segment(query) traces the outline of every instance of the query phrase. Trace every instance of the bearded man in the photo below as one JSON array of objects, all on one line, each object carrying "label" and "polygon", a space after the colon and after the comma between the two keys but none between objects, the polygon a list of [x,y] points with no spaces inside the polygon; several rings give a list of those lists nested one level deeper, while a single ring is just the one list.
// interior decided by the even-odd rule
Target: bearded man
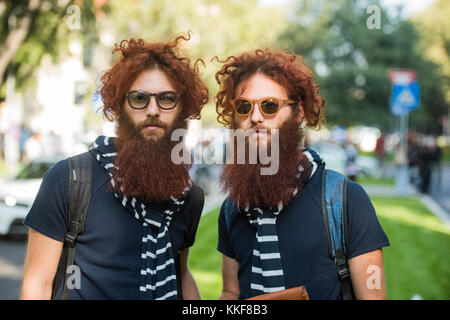
[{"label": "bearded man", "polygon": [[[313,149],[304,147],[303,127],[319,128],[324,120],[324,99],[319,96],[319,86],[314,82],[312,73],[297,55],[266,49],[230,57],[222,62],[223,66],[216,74],[216,79],[220,86],[220,90],[216,97],[217,120],[232,129],[241,129],[245,135],[246,150],[252,150],[251,146],[271,150],[279,150],[277,171],[272,174],[263,174],[262,169],[267,167],[262,161],[241,163],[226,163],[221,174],[221,184],[228,197],[223,203],[219,216],[219,236],[217,250],[223,254],[222,268],[223,284],[221,299],[244,299],[304,285],[311,299],[343,299],[340,276],[334,260],[330,259],[326,227],[324,223],[322,193],[322,174],[325,169],[325,163]],[[371,201],[361,186],[348,180],[346,197],[348,236],[347,260],[350,274],[352,294],[356,299],[385,299],[385,288],[381,248],[390,244],[378,221]],[[369,276],[378,277],[373,285]]]},{"label": "bearded man", "polygon": [[[179,36],[174,41],[153,43],[134,39],[122,41],[112,53],[119,53],[119,59],[102,77],[101,93],[104,105],[103,112],[107,120],[116,121],[116,137],[99,136],[90,150],[92,162],[92,176],[91,195],[83,232],[76,238],[77,248],[73,263],[80,271],[79,286],[68,291],[68,299],[141,299],[152,300],[175,299],[199,299],[199,293],[192,275],[187,266],[189,247],[193,245],[204,199],[202,190],[191,181],[188,172],[189,167],[183,164],[174,164],[171,160],[171,150],[175,142],[171,142],[171,133],[178,128],[187,128],[187,119],[199,118],[202,107],[208,102],[208,90],[198,73],[197,62],[193,64],[179,50],[179,42],[190,38]],[[33,205],[24,223],[30,228],[21,299],[60,299],[65,283],[53,283],[68,229],[68,210],[69,168],[67,159],[58,163],[47,172]],[[194,194],[198,205],[194,208],[191,202]]]}]

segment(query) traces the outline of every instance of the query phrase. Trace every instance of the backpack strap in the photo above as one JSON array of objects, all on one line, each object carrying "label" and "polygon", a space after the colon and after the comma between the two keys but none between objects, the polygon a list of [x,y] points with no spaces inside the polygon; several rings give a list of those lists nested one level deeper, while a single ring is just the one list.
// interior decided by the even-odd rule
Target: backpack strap
[{"label": "backpack strap", "polygon": [[236,208],[236,206],[232,200],[230,199],[232,198],[227,198],[225,201],[225,220],[228,233],[230,232],[231,219],[234,212]]},{"label": "backpack strap", "polygon": [[[193,186],[189,194],[189,211],[188,209],[189,216],[189,220],[191,223],[189,229],[193,234],[198,226],[204,204],[204,195],[203,191],[197,184],[193,183]],[[178,298],[179,300],[183,300],[182,283],[181,275],[180,252],[178,252],[175,257],[175,264],[177,284]]]},{"label": "backpack strap", "polygon": [[341,282],[342,294],[344,300],[352,300],[354,297],[347,260],[348,246],[347,208],[347,180],[345,176],[333,170],[324,169],[322,173],[322,205],[323,215],[328,242],[328,247],[330,258],[336,262],[339,278]]},{"label": "backpack strap", "polygon": [[66,271],[68,267],[74,264],[75,251],[76,240],[77,236],[83,232],[88,206],[90,201],[92,180],[92,168],[93,158],[89,151],[88,152],[68,158],[69,170],[69,183],[68,204],[69,216],[68,223],[69,227],[65,237],[65,240],[60,260],[53,284],[52,299],[54,299],[62,283],[63,289],[61,299],[64,300],[68,299],[69,293],[69,289],[66,282]]}]

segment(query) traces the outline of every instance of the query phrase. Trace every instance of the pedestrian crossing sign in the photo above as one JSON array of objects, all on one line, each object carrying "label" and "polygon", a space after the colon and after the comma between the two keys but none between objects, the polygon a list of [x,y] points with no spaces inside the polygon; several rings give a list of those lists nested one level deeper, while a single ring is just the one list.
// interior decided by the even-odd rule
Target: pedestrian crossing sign
[{"label": "pedestrian crossing sign", "polygon": [[417,81],[415,81],[408,84],[397,84],[393,85],[392,90],[390,105],[392,113],[399,116],[404,114],[411,110],[417,109],[419,107],[420,99],[420,87]]}]

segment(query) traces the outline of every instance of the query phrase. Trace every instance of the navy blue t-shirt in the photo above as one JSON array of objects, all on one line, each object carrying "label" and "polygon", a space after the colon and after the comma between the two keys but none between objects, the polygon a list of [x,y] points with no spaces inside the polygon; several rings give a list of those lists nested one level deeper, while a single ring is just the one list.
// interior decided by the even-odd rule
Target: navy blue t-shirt
[{"label": "navy blue t-shirt", "polygon": [[[105,170],[98,162],[94,160],[92,190],[83,233],[78,236],[74,264],[80,268],[81,276],[80,289],[69,290],[69,299],[139,299],[139,293],[141,262],[141,248],[144,229],[141,223],[125,209],[109,189],[110,183]],[[68,228],[68,204],[69,174],[68,159],[56,163],[46,174],[41,185],[37,196],[24,222],[29,227],[57,241],[63,242]],[[190,197],[181,211],[173,217],[169,229],[174,258],[179,251],[191,246],[194,242],[197,228],[201,213],[201,207],[195,216],[189,213]],[[161,205],[154,204],[153,208],[162,212]],[[61,288],[55,298],[60,298],[62,290]],[[199,188],[194,184],[194,188]]]},{"label": "navy blue t-shirt", "polygon": [[[306,185],[278,215],[276,224],[279,242],[278,242],[284,274],[285,288],[289,288],[304,285],[311,299],[342,299],[340,282],[335,263],[330,259],[321,203],[321,176],[324,166],[320,166]],[[359,184],[349,180],[347,190],[348,228],[349,235],[348,242],[348,259],[390,245],[387,237],[380,225],[373,206],[367,194]],[[245,299],[251,297],[250,288],[253,250],[256,240],[256,229],[249,222],[247,217],[244,213],[234,212],[231,217],[229,231],[226,224],[224,204],[222,206],[219,216],[219,236],[217,250],[227,256],[236,260],[239,264],[238,275],[240,290],[240,299]]]}]

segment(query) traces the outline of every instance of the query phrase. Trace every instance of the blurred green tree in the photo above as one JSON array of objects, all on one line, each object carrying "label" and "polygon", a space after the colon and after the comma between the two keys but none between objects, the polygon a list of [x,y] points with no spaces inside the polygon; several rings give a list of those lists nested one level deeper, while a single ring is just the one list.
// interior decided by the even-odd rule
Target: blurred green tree
[{"label": "blurred green tree", "polygon": [[424,55],[428,59],[438,65],[443,76],[442,81],[440,81],[441,90],[444,92],[445,96],[446,107],[450,109],[450,18],[450,2],[445,0],[438,0],[427,9],[412,20],[421,36],[419,44],[419,49]]},{"label": "blurred green tree", "polygon": [[[205,61],[205,67],[202,71],[202,75],[209,87],[211,100],[202,113],[202,119],[207,126],[217,126],[215,107],[213,99],[218,89],[214,76],[220,66],[216,61],[210,62],[214,56],[224,59],[233,54],[238,54],[244,51],[273,45],[278,36],[288,25],[280,6],[261,6],[258,0],[237,1],[233,0],[220,1],[212,0],[200,0],[196,1],[174,0],[169,1],[161,0],[138,0],[130,1],[114,0],[108,0],[109,9],[108,14],[97,21],[101,34],[107,34],[117,43],[124,39],[141,38],[151,41],[162,41],[171,39],[175,36],[192,31],[192,38],[185,45],[186,53],[194,59],[201,58]],[[112,48],[113,42],[108,45]]]},{"label": "blurred green tree", "polygon": [[69,0],[8,0],[0,2],[0,87],[3,86],[9,73],[16,78],[16,89],[20,90],[27,85],[35,68],[39,65],[44,54],[49,54],[55,61],[63,51],[67,53],[68,41],[72,37],[70,33],[88,40],[84,42],[86,51],[95,38],[95,9],[101,10],[102,1],[88,0],[73,1]]},{"label": "blurred green tree", "polygon": [[[354,125],[359,124],[374,125],[386,128],[394,124],[394,117],[389,111],[390,88],[387,73],[390,68],[414,68],[417,72],[422,92],[420,109],[411,112],[411,126],[422,131],[435,131],[437,120],[445,108],[442,91],[436,84],[443,80],[437,65],[425,59],[423,53],[417,49],[420,37],[413,24],[401,18],[401,8],[387,10],[376,0],[366,0],[350,1],[306,0],[296,4],[288,18],[292,24],[279,39],[279,45],[305,57],[305,61],[315,72],[321,87],[321,92],[325,98],[327,107],[326,116],[330,124]],[[374,15],[379,12],[379,25],[374,24]]]}]

